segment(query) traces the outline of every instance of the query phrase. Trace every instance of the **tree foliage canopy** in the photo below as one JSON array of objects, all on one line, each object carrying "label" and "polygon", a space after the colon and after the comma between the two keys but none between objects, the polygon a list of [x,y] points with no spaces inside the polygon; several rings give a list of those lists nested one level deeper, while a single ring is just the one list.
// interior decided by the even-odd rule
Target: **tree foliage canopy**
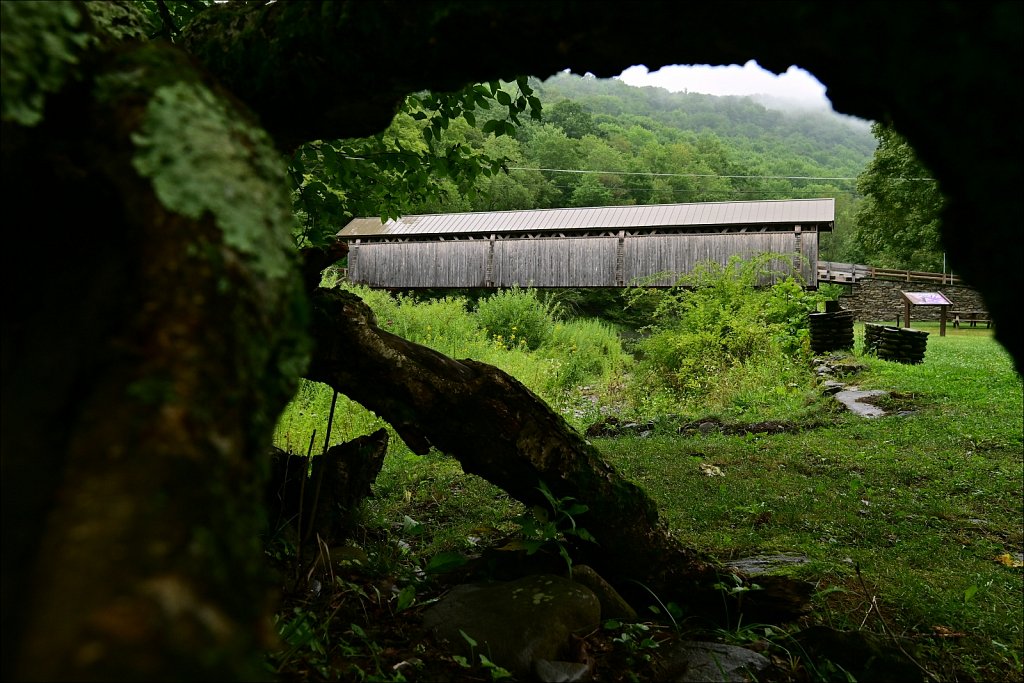
[{"label": "tree foliage canopy", "polygon": [[940,222],[944,199],[937,182],[929,171],[919,160],[909,143],[891,127],[877,123],[871,128],[880,144],[866,170],[858,177],[857,188],[867,197],[857,213],[858,238],[865,253],[878,266],[937,272],[944,266],[940,238]]}]

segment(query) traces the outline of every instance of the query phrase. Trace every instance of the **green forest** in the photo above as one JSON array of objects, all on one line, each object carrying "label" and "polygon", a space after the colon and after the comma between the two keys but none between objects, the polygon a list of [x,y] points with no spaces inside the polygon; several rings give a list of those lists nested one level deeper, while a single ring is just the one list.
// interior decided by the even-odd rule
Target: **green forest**
[{"label": "green forest", "polygon": [[[942,200],[934,182],[899,135],[885,127],[825,110],[771,110],[750,97],[673,93],[661,88],[631,86],[616,80],[560,73],[546,80],[522,79],[517,83],[477,85],[471,106],[453,112],[439,105],[439,97],[428,93],[409,98],[386,132],[369,139],[315,143],[299,152],[304,178],[296,182],[298,214],[305,218],[305,237],[323,241],[354,216],[651,204],[833,197],[836,201],[835,231],[821,235],[821,260],[938,272],[944,267],[936,223]],[[488,98],[494,94],[500,102],[512,102],[512,96],[528,99],[531,113],[510,124],[504,109],[491,109]],[[369,180],[355,194],[348,183],[357,178]],[[441,174],[424,175],[424,167],[440,167]]]}]

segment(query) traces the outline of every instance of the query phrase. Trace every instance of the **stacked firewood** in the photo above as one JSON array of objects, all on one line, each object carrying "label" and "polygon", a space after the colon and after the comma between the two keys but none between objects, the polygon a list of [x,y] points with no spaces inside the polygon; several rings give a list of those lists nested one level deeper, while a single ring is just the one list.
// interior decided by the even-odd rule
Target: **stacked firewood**
[{"label": "stacked firewood", "polygon": [[854,344],[854,335],[853,328],[854,316],[853,312],[840,310],[835,312],[815,313],[809,314],[810,342],[811,348],[814,353],[821,353],[843,349],[851,349]]},{"label": "stacked firewood", "polygon": [[923,362],[926,348],[928,333],[924,331],[873,324],[865,324],[864,347],[864,352],[874,354],[883,359],[908,364],[918,364]]}]

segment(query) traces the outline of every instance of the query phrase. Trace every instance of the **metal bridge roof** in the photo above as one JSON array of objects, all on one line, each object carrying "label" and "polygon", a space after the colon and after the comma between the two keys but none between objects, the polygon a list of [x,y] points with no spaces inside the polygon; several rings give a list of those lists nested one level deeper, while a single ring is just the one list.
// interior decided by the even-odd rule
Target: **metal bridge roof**
[{"label": "metal bridge roof", "polygon": [[354,219],[337,234],[343,238],[380,237],[404,235],[431,236],[450,234],[528,232],[605,229],[610,230],[646,228],[784,224],[803,225],[816,224],[819,230],[831,230],[834,222],[834,198],[696,203],[482,212],[416,215],[405,216],[382,223],[379,217]]}]

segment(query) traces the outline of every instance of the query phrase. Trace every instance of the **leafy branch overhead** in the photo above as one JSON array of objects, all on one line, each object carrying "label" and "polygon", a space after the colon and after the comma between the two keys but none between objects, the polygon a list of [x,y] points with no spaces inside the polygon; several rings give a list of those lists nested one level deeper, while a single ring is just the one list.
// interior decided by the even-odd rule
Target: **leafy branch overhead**
[{"label": "leafy branch overhead", "polygon": [[[497,137],[513,135],[522,121],[520,115],[528,110],[532,120],[541,119],[541,103],[524,75],[509,83],[474,84],[452,93],[421,92],[407,96],[388,129],[368,138],[309,142],[299,147],[289,164],[289,180],[299,224],[298,239],[300,245],[321,246],[333,240],[338,228],[354,216],[379,215],[382,221],[397,217],[417,202],[443,198],[452,189],[472,195],[475,181],[507,170],[508,158],[473,149],[461,135],[458,142],[448,142],[446,133],[455,122]],[[478,109],[488,112],[478,119]]]}]

